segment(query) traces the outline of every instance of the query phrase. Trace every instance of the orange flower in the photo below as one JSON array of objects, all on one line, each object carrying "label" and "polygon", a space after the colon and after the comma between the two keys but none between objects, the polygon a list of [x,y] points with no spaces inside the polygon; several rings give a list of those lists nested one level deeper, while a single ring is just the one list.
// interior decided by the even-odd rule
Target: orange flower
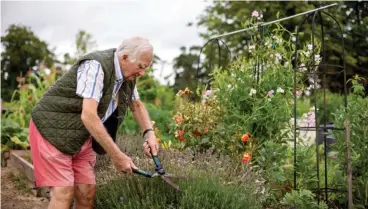
[{"label": "orange flower", "polygon": [[203,129],[203,133],[208,133],[208,128],[204,127]]},{"label": "orange flower", "polygon": [[193,92],[188,89],[188,87],[186,87],[184,91],[184,94],[192,94]]},{"label": "orange flower", "polygon": [[180,125],[181,123],[184,119],[183,118],[179,116],[180,117],[176,117],[175,120],[176,124]]},{"label": "orange flower", "polygon": [[156,138],[157,142],[160,143],[161,141],[161,139],[160,138]]},{"label": "orange flower", "polygon": [[244,163],[248,164],[251,159],[251,154],[247,152],[245,152],[242,159],[242,163]]},{"label": "orange flower", "polygon": [[241,138],[241,141],[245,143],[246,142],[248,141],[251,135],[248,133],[244,134],[243,135]]}]

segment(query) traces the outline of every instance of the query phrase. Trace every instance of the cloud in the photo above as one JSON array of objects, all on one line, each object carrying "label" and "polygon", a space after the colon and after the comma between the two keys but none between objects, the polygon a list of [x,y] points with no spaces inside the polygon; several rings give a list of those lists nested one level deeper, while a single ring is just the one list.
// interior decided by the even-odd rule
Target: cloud
[{"label": "cloud", "polygon": [[[20,2],[11,1],[1,2],[1,34],[4,35],[7,27],[11,24],[21,24],[31,27],[35,34],[48,43],[51,48],[56,47],[56,54],[60,59],[65,52],[74,53],[75,34],[81,29],[86,31],[92,35],[97,44],[97,49],[102,49],[116,47],[122,42],[124,38],[134,36],[142,36],[148,38],[154,46],[156,55],[169,62],[180,53],[179,47],[184,46],[189,46],[195,44],[203,44],[204,41],[199,37],[197,27],[186,27],[188,22],[193,22],[210,3],[204,1],[178,0],[174,1],[162,0],[156,0],[152,1],[144,0],[136,1],[43,1],[26,1]],[[171,68],[166,66],[164,75],[171,73]]]}]

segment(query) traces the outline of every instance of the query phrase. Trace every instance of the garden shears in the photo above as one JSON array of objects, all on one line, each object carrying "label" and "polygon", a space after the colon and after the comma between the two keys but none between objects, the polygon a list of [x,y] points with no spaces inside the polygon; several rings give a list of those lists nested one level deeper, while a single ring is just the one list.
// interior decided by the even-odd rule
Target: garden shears
[{"label": "garden shears", "polygon": [[161,177],[162,180],[178,191],[182,192],[178,185],[177,185],[171,181],[171,178],[186,178],[184,177],[178,176],[167,173],[166,172],[163,167],[159,160],[158,156],[155,156],[151,153],[155,166],[155,173],[152,173],[148,172],[138,169],[133,169],[133,172],[137,174],[141,175],[145,177],[152,178],[157,177]]}]

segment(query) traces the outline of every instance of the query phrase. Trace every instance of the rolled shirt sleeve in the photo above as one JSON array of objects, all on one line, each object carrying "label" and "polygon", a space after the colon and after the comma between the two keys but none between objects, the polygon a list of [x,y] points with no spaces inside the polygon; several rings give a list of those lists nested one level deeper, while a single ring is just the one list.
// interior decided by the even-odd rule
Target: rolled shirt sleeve
[{"label": "rolled shirt sleeve", "polygon": [[92,98],[96,100],[99,104],[99,102],[102,96],[103,91],[103,87],[104,73],[101,65],[98,61],[94,60],[88,60],[84,62],[83,62],[78,69],[77,74],[77,85],[76,94],[84,98]]}]

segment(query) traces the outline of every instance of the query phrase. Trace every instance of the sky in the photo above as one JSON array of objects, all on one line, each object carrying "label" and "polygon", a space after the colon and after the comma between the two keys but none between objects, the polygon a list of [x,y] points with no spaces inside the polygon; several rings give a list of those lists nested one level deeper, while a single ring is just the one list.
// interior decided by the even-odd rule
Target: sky
[{"label": "sky", "polygon": [[197,22],[197,18],[201,15],[207,6],[211,4],[209,1],[193,0],[122,0],[120,1],[1,1],[1,35],[6,35],[6,30],[10,24],[21,24],[30,27],[33,32],[42,40],[47,42],[50,48],[55,48],[55,52],[59,59],[62,61],[63,53],[75,53],[75,36],[79,30],[84,30],[92,35],[97,44],[96,50],[106,49],[119,46],[124,39],[133,36],[140,36],[149,39],[154,48],[154,53],[168,63],[155,66],[158,70],[153,74],[161,83],[166,84],[163,77],[172,73],[172,59],[180,54],[180,46],[202,45],[205,41],[198,36],[201,29],[195,26],[187,27],[187,23],[192,22]]}]

